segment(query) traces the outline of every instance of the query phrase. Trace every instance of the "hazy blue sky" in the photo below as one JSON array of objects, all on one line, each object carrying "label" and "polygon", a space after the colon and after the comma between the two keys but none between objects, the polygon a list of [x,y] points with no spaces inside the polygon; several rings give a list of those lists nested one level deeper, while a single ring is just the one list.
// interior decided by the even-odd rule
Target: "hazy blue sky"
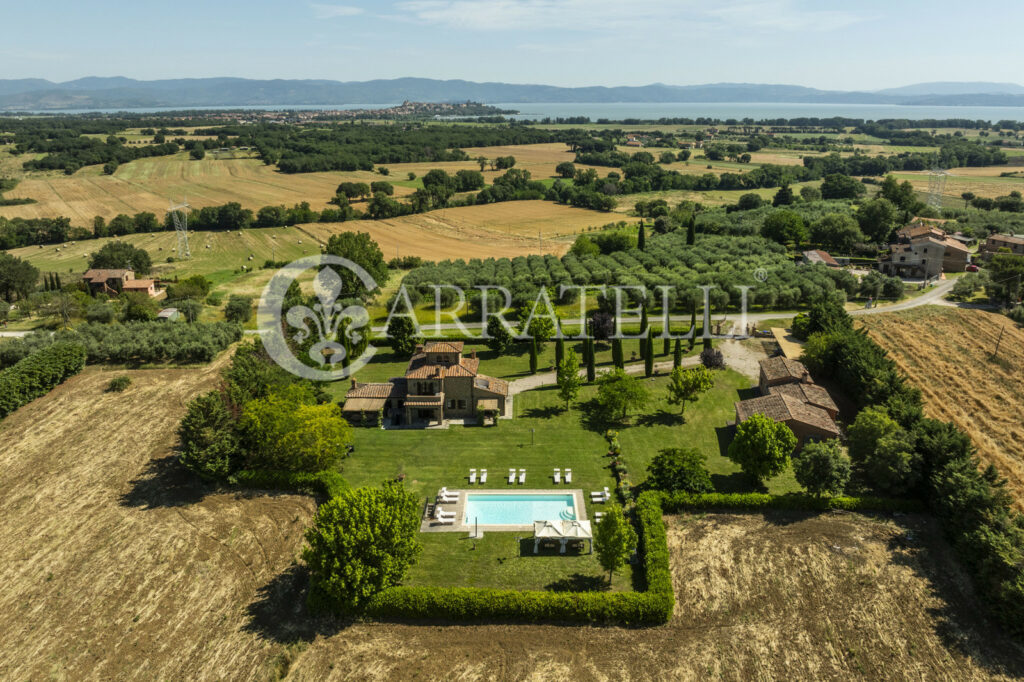
[{"label": "hazy blue sky", "polygon": [[965,2],[900,0],[845,2],[801,0],[720,0],[713,2],[638,0],[405,0],[394,2],[287,2],[280,0],[184,0],[168,3],[111,0],[53,0],[10,5],[2,12],[5,28],[0,45],[0,78],[40,77],[62,81],[89,75],[119,75],[143,79],[216,76],[358,80],[407,76],[574,85],[735,82],[782,83],[837,89],[872,89],[936,80],[1023,81],[1024,47],[1020,32],[1024,4],[1017,0]]}]

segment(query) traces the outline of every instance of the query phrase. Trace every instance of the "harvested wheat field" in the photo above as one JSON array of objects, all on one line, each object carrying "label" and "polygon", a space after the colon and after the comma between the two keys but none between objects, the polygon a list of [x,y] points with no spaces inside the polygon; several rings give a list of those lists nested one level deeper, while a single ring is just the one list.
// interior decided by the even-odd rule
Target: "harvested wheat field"
[{"label": "harvested wheat field", "polygon": [[549,626],[354,623],[310,616],[303,607],[306,577],[295,561],[314,508],[311,498],[287,494],[222,492],[205,487],[177,466],[172,454],[175,427],[188,398],[214,385],[224,359],[199,370],[141,370],[123,395],[102,392],[113,372],[92,368],[0,422],[0,581],[0,679],[460,679],[686,680],[691,679],[983,679],[1024,674],[1024,654],[981,621],[966,583],[930,518],[913,516],[889,520],[850,514],[715,514],[667,519],[678,608],[667,626],[641,629]]},{"label": "harvested wheat field", "polygon": [[31,174],[5,195],[10,198],[26,197],[35,199],[37,203],[18,206],[0,207],[0,215],[7,217],[69,217],[73,225],[91,226],[94,217],[98,215],[108,220],[121,213],[130,214],[149,210],[162,219],[171,198],[178,202],[185,197],[194,208],[238,201],[243,207],[256,210],[263,206],[280,204],[291,205],[307,200],[316,211],[328,206],[327,201],[334,196],[342,174],[331,172],[295,174],[282,174],[257,159],[218,160],[210,158],[195,162],[183,154],[141,159],[120,166],[113,175],[103,175],[99,166],[86,167],[71,176],[51,174]]},{"label": "harvested wheat field", "polygon": [[302,231],[322,241],[338,231],[368,232],[379,245],[387,259],[394,257],[396,248],[401,255],[419,255],[425,258],[440,260],[451,258],[481,258],[545,253],[564,254],[571,245],[571,235],[615,221],[620,216],[536,200],[442,209],[385,220],[370,220],[301,225]]},{"label": "harvested wheat field", "polygon": [[[924,394],[926,413],[931,417],[953,422],[970,435],[983,462],[994,464],[1007,479],[1017,508],[1024,509],[1024,423],[1020,420],[1024,410],[1024,332],[1005,316],[978,310],[928,306],[898,313],[873,315],[860,318],[872,336]],[[1001,330],[1003,334],[998,358],[990,358]]]},{"label": "harvested wheat field", "polygon": [[247,630],[245,609],[263,585],[291,564],[315,506],[309,497],[286,495],[241,495],[205,491],[172,460],[175,430],[187,400],[215,385],[222,360],[202,369],[131,371],[132,383],[123,394],[103,392],[114,372],[91,368],[0,423],[0,633],[0,679],[257,679],[265,675],[285,646]]}]

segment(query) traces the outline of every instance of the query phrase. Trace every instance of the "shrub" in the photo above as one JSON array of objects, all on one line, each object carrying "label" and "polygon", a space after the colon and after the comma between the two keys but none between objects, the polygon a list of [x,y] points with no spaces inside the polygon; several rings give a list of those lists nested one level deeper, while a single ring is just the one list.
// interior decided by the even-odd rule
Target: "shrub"
[{"label": "shrub", "polygon": [[831,439],[824,442],[815,442],[807,443],[799,454],[793,457],[793,467],[796,480],[809,492],[818,495],[837,495],[843,492],[850,477],[851,465],[849,457],[842,451],[838,439]]},{"label": "shrub", "polygon": [[62,342],[53,344],[29,354],[12,366],[0,373],[0,418],[5,417],[20,407],[45,394],[68,378],[81,371],[86,361],[86,353],[82,345]]},{"label": "shrub", "polygon": [[709,473],[705,467],[706,455],[694,448],[664,448],[654,457],[648,467],[648,482],[652,487],[666,491],[683,491],[693,493],[713,492],[714,488]]},{"label": "shrub", "polygon": [[131,377],[127,375],[122,375],[112,379],[107,385],[106,392],[122,392],[128,388],[132,381]]},{"label": "shrub", "polygon": [[725,363],[724,356],[721,350],[714,348],[704,348],[701,352],[699,357],[703,366],[709,369],[725,369]]},{"label": "shrub", "polygon": [[755,413],[737,425],[735,437],[728,447],[727,458],[740,465],[744,473],[758,480],[762,480],[778,474],[784,470],[797,443],[796,437],[788,426],[759,413]]},{"label": "shrub", "polygon": [[399,583],[420,552],[420,547],[416,537],[419,525],[419,503],[417,497],[397,483],[387,482],[380,488],[362,488],[345,491],[318,507],[313,526],[306,533],[307,546],[303,550],[303,557],[311,571],[310,605],[314,608],[348,612],[355,611],[376,594]]},{"label": "shrub", "polygon": [[178,429],[181,447],[179,459],[184,466],[203,478],[213,480],[223,480],[239,465],[240,451],[235,429],[235,422],[223,393],[214,390],[191,401]]},{"label": "shrub", "polygon": [[252,314],[252,298],[236,294],[232,294],[229,298],[224,310],[225,318],[227,321],[243,324],[251,318]]}]

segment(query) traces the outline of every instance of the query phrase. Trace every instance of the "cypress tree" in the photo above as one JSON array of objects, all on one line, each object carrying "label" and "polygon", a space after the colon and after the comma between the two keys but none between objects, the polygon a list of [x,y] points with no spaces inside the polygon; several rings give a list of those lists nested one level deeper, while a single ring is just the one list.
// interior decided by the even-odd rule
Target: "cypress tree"
[{"label": "cypress tree", "polygon": [[587,379],[588,383],[594,382],[596,378],[596,364],[594,340],[591,338],[586,339],[587,357]]},{"label": "cypress tree", "polygon": [[[641,313],[640,334],[646,334],[649,332],[647,311],[646,304],[641,306]],[[647,345],[642,336],[639,346],[640,357],[645,359],[647,350]]]},{"label": "cypress tree", "polygon": [[538,350],[536,337],[531,337],[530,345],[529,364],[531,374],[536,374],[538,367]]},{"label": "cypress tree", "polygon": [[556,337],[555,356],[555,362],[556,368],[561,365],[562,361],[564,357],[564,339],[560,336]]},{"label": "cypress tree", "polygon": [[691,351],[695,344],[696,336],[696,309],[691,312],[690,327],[692,334],[689,339],[689,347]]},{"label": "cypress tree", "polygon": [[713,339],[710,337],[708,337],[703,339],[703,348],[706,349],[711,349],[712,347],[712,343]]},{"label": "cypress tree", "polygon": [[624,359],[622,343],[622,339],[617,337],[612,339],[612,355],[613,365],[617,368],[624,369]]},{"label": "cypress tree", "polygon": [[59,273],[54,273],[54,276],[55,290],[61,290],[62,288],[62,284]]},{"label": "cypress tree", "polygon": [[643,343],[645,349],[644,356],[644,362],[645,376],[650,378],[653,374],[654,357],[653,348],[653,338],[649,329]]},{"label": "cypress tree", "polygon": [[[671,339],[666,335],[663,340],[663,346],[662,355],[668,355],[671,351]],[[671,333],[669,329],[669,333]]]},{"label": "cypress tree", "polygon": [[676,338],[674,346],[673,359],[673,369],[677,368],[681,366],[682,357],[681,340]]},{"label": "cypress tree", "polygon": [[51,280],[50,273],[44,273],[43,291],[46,292],[51,291]]},{"label": "cypress tree", "polygon": [[687,245],[695,245],[695,215],[691,215],[690,219],[688,223],[686,241]]},{"label": "cypress tree", "polygon": [[638,241],[637,248],[642,251],[645,250],[646,241],[645,234],[645,226],[643,220],[641,220],[639,225],[638,236]]}]

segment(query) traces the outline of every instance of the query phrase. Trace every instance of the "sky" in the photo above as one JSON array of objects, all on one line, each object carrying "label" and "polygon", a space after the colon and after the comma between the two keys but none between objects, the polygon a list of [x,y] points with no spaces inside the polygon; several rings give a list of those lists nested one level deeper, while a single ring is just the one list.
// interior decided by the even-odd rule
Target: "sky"
[{"label": "sky", "polygon": [[683,85],[723,82],[780,83],[839,90],[870,90],[931,81],[1023,82],[1024,44],[1019,35],[1024,6],[1019,0],[961,2],[902,0],[719,0],[715,2],[648,0],[409,0],[387,1],[178,0],[172,4],[116,0],[57,0],[14,4],[0,12],[7,29],[0,44],[0,78],[41,78],[64,81],[86,76],[123,76],[141,79],[229,76],[253,78],[301,78],[355,81],[406,76],[568,86],[666,84]]}]

